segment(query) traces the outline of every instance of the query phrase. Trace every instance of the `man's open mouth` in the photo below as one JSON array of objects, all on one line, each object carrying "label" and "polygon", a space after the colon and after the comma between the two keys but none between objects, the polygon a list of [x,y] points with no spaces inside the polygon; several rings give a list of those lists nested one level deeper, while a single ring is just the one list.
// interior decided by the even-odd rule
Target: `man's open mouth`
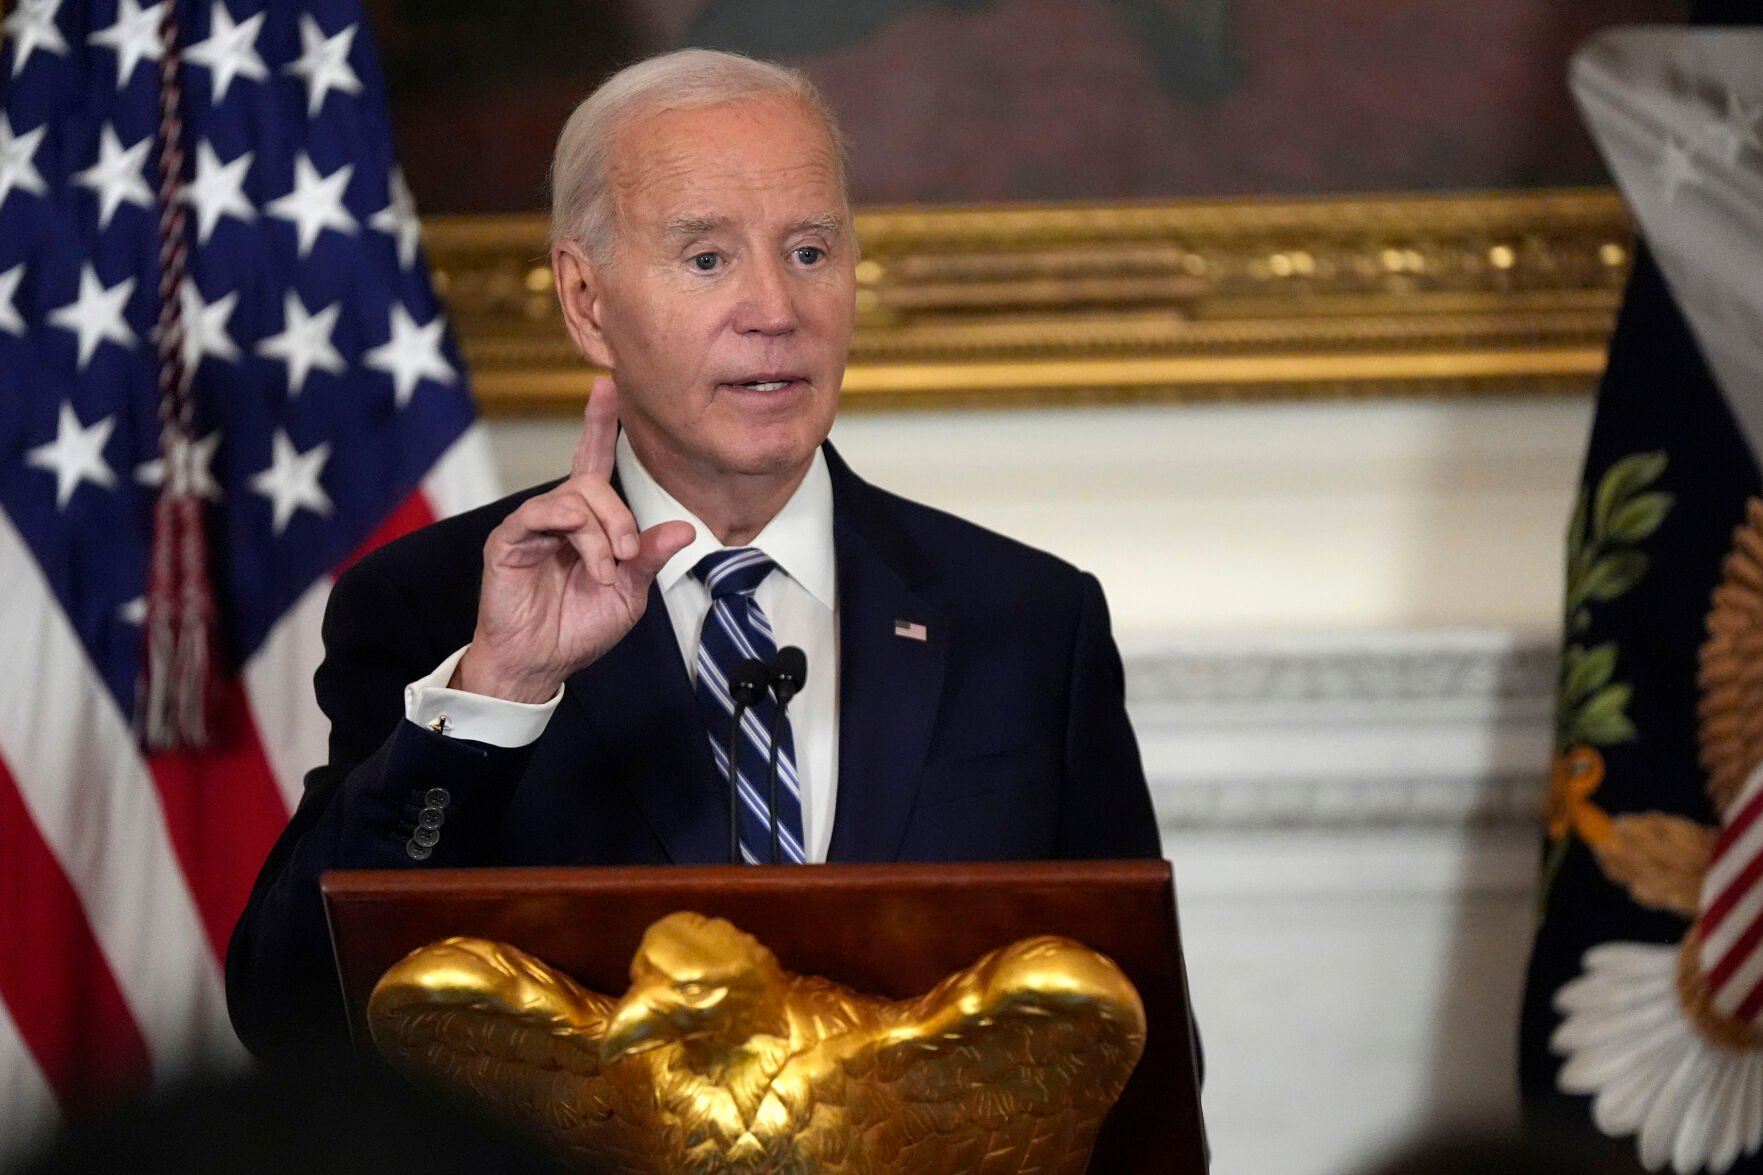
[{"label": "man's open mouth", "polygon": [[762,393],[769,393],[781,391],[798,382],[802,382],[802,377],[788,373],[766,373],[746,379],[737,381],[726,381],[725,386],[734,387]]}]

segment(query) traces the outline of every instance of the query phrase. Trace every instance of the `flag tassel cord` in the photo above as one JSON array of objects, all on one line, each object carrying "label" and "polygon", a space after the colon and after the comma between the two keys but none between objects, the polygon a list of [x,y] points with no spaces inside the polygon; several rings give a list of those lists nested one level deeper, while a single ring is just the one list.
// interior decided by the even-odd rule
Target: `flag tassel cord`
[{"label": "flag tassel cord", "polygon": [[143,743],[153,751],[206,746],[209,740],[208,707],[214,650],[215,606],[210,576],[204,504],[192,471],[192,446],[195,430],[194,367],[187,362],[181,292],[188,277],[187,215],[182,196],[184,165],[180,38],[176,3],[166,3],[160,26],[158,153],[159,267],[157,328],[159,449],[163,473],[154,504],[138,725]]}]

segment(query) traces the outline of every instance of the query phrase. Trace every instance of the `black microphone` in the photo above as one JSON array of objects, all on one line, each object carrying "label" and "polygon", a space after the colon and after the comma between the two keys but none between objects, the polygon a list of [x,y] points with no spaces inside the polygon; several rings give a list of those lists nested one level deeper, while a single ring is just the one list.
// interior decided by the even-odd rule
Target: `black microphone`
[{"label": "black microphone", "polygon": [[771,863],[780,863],[777,817],[777,784],[779,769],[779,752],[778,737],[789,701],[798,694],[805,684],[807,669],[806,656],[799,647],[787,646],[777,652],[769,667],[770,685],[778,703],[771,723],[767,794],[770,821]]},{"label": "black microphone", "polygon": [[761,699],[771,676],[771,671],[765,662],[756,658],[748,658],[736,666],[730,677],[729,689],[733,705],[733,713],[726,744],[728,771],[728,806],[729,863],[736,866],[742,863],[738,831],[739,819],[738,781],[739,777],[738,750],[740,743],[741,721],[746,710]]}]

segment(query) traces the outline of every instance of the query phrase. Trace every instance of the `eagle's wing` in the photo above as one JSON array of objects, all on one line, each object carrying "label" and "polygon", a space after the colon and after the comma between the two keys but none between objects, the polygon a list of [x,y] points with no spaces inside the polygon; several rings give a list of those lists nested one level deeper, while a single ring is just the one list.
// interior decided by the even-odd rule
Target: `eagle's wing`
[{"label": "eagle's wing", "polygon": [[807,1062],[810,1105],[792,1108],[840,1127],[805,1131],[799,1143],[822,1169],[850,1165],[857,1149],[886,1170],[959,1170],[985,1173],[1083,1171],[1101,1121],[1119,1094],[1143,1050],[1146,1023],[1138,993],[1110,960],[1068,940],[1041,936],[994,951],[919,999],[893,1006],[882,1027],[829,1041]]},{"label": "eagle's wing", "polygon": [[455,936],[416,950],[384,974],[369,999],[368,1022],[375,1045],[391,1060],[420,1079],[438,1082],[537,1132],[574,1159],[636,1171],[653,1169],[657,1159],[644,1155],[653,1117],[651,1087],[645,1066],[624,1062],[602,1069],[598,1047],[616,1001],[583,988],[571,978],[510,945]]},{"label": "eagle's wing", "polygon": [[1698,912],[1703,881],[1718,835],[1717,830],[1673,814],[1651,811],[1638,813],[1621,813],[1609,818],[1608,834],[1591,845],[1595,857],[1606,876],[1626,888],[1633,900],[1639,904],[1693,918]]}]

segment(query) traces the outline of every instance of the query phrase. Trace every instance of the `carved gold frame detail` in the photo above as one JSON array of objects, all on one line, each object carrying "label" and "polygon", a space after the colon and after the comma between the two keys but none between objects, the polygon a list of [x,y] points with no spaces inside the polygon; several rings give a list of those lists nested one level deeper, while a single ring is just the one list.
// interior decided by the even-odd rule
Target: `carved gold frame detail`
[{"label": "carved gold frame detail", "polygon": [[[1614,191],[1587,189],[1450,195],[1389,194],[1303,199],[1242,199],[1099,205],[923,206],[859,211],[859,320],[844,388],[846,408],[980,406],[1132,400],[1207,401],[1243,399],[1585,393],[1599,375],[1630,257],[1631,226]],[[592,376],[562,330],[551,288],[541,215],[435,217],[424,226],[437,284],[449,305],[482,403],[491,414],[577,412]]]}]

